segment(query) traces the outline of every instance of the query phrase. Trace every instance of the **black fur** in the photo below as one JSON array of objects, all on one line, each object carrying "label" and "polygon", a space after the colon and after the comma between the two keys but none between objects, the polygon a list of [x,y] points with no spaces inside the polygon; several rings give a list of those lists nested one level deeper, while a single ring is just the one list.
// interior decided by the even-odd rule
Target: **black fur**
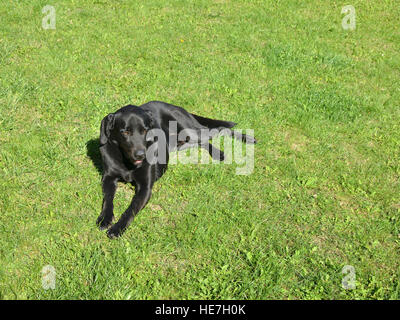
[{"label": "black fur", "polygon": [[[103,167],[102,187],[104,196],[103,200],[102,211],[97,220],[97,224],[101,230],[108,229],[107,233],[110,238],[114,238],[120,236],[130,224],[136,215],[149,201],[154,183],[160,178],[167,169],[168,155],[171,151],[184,149],[197,145],[205,149],[217,160],[224,160],[223,152],[210,145],[209,140],[215,135],[223,131],[228,134],[247,143],[257,143],[253,137],[241,134],[230,129],[236,124],[233,122],[211,119],[192,114],[180,107],[158,101],[153,101],[139,106],[128,105],[106,116],[101,122],[100,135],[100,152],[102,157]],[[118,181],[131,182],[135,187],[135,194],[130,204],[117,223],[111,225],[114,219],[113,208],[113,201]],[[198,134],[203,129],[216,129],[213,134],[207,136],[205,140],[192,140],[188,138],[178,141],[174,144],[170,138],[185,129],[189,129]],[[146,152],[152,148],[158,150],[160,146],[166,149],[166,161],[162,163],[158,162],[152,163],[148,158]],[[156,141],[150,138],[148,132],[153,129],[160,129],[165,135],[165,141]],[[176,121],[177,127],[177,133],[169,131],[169,121]]]}]

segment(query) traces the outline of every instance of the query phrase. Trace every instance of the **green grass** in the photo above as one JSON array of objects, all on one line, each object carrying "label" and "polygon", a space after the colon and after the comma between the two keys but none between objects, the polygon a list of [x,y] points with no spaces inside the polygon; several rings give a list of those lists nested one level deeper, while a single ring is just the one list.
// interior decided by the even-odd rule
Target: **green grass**
[{"label": "green grass", "polygon": [[[31,1],[3,1],[0,10],[0,299],[381,299],[400,299],[400,30],[399,25],[400,7],[397,1],[353,1],[357,16],[356,31],[343,30],[341,9],[348,1],[205,1],[156,0],[138,1]],[[152,100],[161,100],[181,106],[196,114],[235,121],[242,128],[253,128],[259,142],[255,148],[255,169],[250,176],[235,175],[236,165],[173,165],[155,186],[152,199],[121,239],[111,241],[95,225],[102,201],[100,174],[91,158],[98,159],[97,142],[101,118],[127,103],[140,104]],[[133,195],[132,187],[121,184],[115,201],[117,218],[124,211]],[[56,30],[42,30],[43,7],[49,3],[56,8]],[[356,272],[356,290],[344,290],[341,285],[344,265],[353,265]],[[46,265],[55,266],[56,290],[43,290],[41,270]]]}]

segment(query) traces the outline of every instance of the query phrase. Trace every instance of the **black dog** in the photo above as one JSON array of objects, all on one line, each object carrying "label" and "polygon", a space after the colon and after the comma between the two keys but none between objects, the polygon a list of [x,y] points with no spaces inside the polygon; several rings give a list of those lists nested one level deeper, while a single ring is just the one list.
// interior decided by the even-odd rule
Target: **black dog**
[{"label": "black dog", "polygon": [[[224,154],[208,142],[216,134],[224,133],[248,143],[257,143],[253,137],[231,130],[235,123],[233,122],[209,119],[192,114],[180,107],[157,101],[153,101],[139,106],[128,105],[106,116],[101,122],[100,135],[100,151],[102,156],[103,166],[102,188],[104,197],[101,213],[97,220],[97,224],[101,230],[108,229],[108,237],[113,238],[120,236],[130,224],[138,212],[146,205],[150,198],[154,182],[160,178],[167,169],[169,152],[185,149],[196,145],[206,149],[214,159],[224,161]],[[135,187],[135,194],[131,203],[118,222],[112,225],[114,219],[113,210],[113,201],[118,181],[131,182]],[[171,123],[176,126],[171,131]]]}]

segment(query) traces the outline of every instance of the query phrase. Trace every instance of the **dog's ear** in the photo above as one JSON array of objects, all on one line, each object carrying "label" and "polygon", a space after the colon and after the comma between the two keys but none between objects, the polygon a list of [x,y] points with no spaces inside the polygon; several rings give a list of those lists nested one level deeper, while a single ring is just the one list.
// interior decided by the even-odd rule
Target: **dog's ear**
[{"label": "dog's ear", "polygon": [[114,114],[112,113],[104,117],[101,123],[100,134],[100,144],[101,146],[107,143],[110,135],[110,131],[114,128]]},{"label": "dog's ear", "polygon": [[150,127],[148,128],[153,128],[154,123],[153,120],[153,113],[149,110],[145,110],[145,112],[148,116],[148,120],[147,125]]}]

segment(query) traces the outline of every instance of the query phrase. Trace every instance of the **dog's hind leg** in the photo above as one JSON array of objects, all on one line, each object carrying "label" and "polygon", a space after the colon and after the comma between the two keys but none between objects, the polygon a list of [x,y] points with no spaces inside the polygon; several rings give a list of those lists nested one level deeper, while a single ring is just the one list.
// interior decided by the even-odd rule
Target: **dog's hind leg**
[{"label": "dog's hind leg", "polygon": [[224,161],[225,157],[224,152],[213,146],[213,145],[209,143],[205,143],[200,145],[202,148],[208,151],[210,155],[214,160],[223,161]]}]

